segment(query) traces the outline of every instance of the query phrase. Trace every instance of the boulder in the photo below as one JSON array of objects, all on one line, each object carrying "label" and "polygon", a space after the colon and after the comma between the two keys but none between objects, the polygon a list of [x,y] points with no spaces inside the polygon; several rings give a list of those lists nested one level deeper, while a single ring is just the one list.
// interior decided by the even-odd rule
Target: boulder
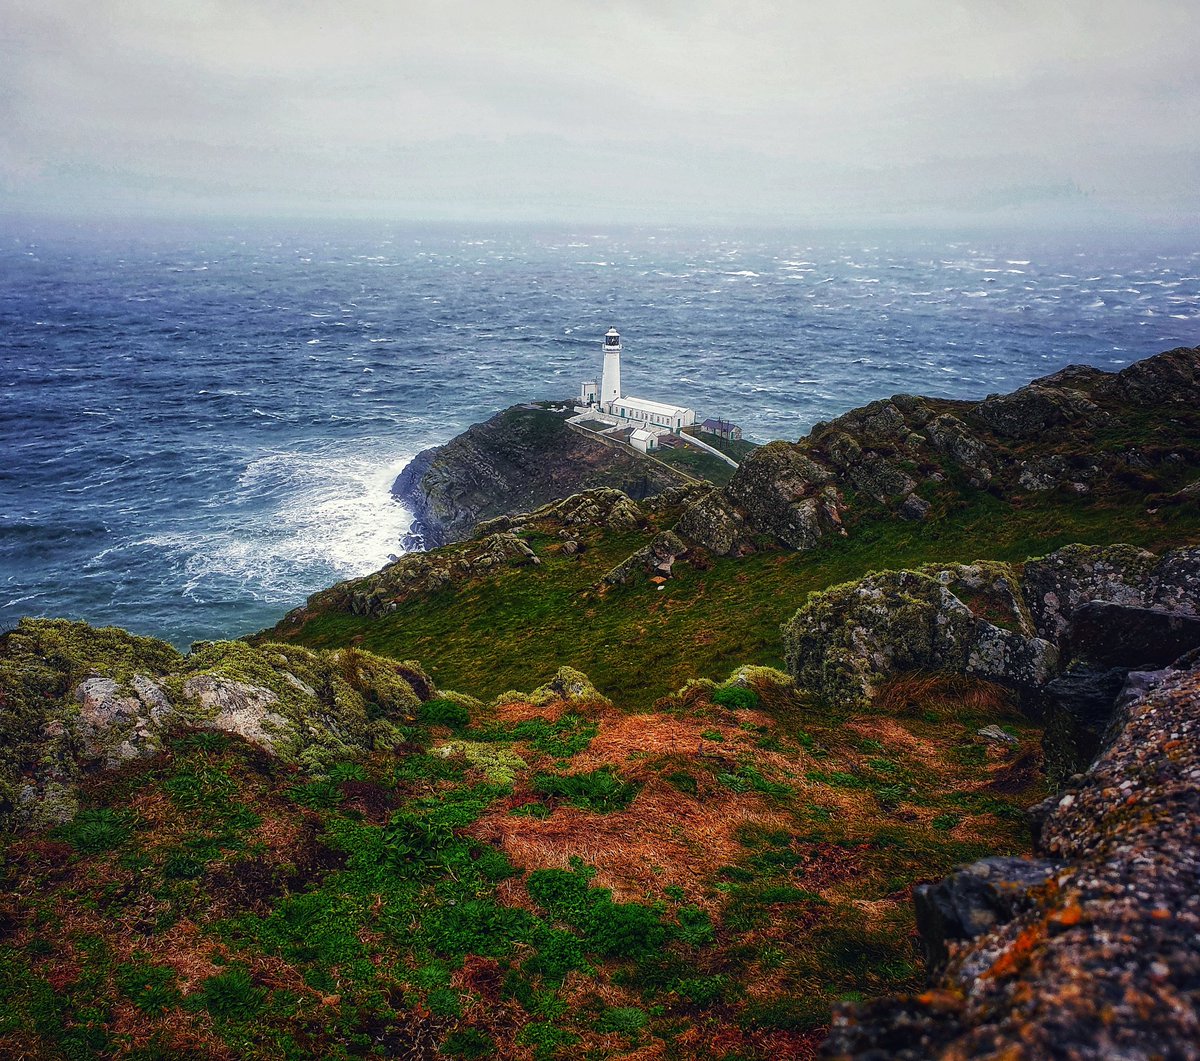
[{"label": "boulder", "polygon": [[[1046,683],[1057,665],[1057,650],[1037,635],[1020,605],[1015,575],[1003,565],[955,565],[945,568],[880,573],[813,595],[784,628],[784,643],[788,669],[798,686],[814,689],[833,703],[863,705],[886,677],[908,670],[942,670],[973,674],[1030,691]],[[1009,612],[994,616],[1010,628],[976,614],[954,591],[954,587],[973,600],[1013,602]]]},{"label": "boulder", "polygon": [[286,718],[272,709],[280,698],[270,689],[205,673],[187,679],[182,687],[184,695],[198,704],[208,725],[212,728],[235,734],[270,752],[275,752],[282,741],[293,737],[293,728]]},{"label": "boulder", "polygon": [[637,551],[621,563],[612,569],[603,577],[602,582],[612,585],[619,585],[628,582],[635,574],[652,572],[669,575],[675,559],[688,551],[687,545],[678,535],[671,531],[664,531],[657,535],[650,544]]},{"label": "boulder", "polygon": [[1102,666],[1147,669],[1164,666],[1200,645],[1200,616],[1105,601],[1089,601],[1071,613],[1062,648],[1064,657]]},{"label": "boulder", "polygon": [[1098,753],[1111,720],[1115,703],[1124,685],[1128,671],[1122,668],[1081,667],[1069,671],[1049,682],[1042,692],[1042,706],[1045,722],[1042,744],[1047,777],[1052,786],[1058,786],[1071,776],[1086,770]]},{"label": "boulder", "polygon": [[929,971],[934,974],[943,967],[949,956],[949,944],[953,941],[972,939],[1011,919],[1029,906],[1031,890],[1044,884],[1060,868],[1056,861],[1001,857],[993,857],[976,862],[934,884],[919,885],[914,889],[913,898],[921,945]]},{"label": "boulder", "polygon": [[155,754],[161,747],[159,736],[162,726],[174,710],[161,686],[145,674],[132,676],[127,686],[109,677],[93,676],[80,683],[71,694],[80,708],[75,728],[83,759],[111,768],[130,760]]}]

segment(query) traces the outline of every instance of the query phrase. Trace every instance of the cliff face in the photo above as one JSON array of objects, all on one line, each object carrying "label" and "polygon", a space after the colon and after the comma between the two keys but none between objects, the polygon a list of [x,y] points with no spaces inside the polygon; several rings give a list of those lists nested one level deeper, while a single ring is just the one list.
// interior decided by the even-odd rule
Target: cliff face
[{"label": "cliff face", "polygon": [[881,515],[912,521],[932,520],[946,504],[970,491],[986,490],[1009,499],[1061,489],[1079,495],[1134,488],[1170,503],[1175,493],[1190,486],[1200,454],[1200,349],[1176,349],[1113,373],[1074,365],[1006,395],[994,395],[976,403],[897,395],[814,427],[809,436],[796,443],[775,442],[748,456],[728,485],[695,504],[680,520],[679,533],[717,554],[739,555],[754,551],[765,538],[804,551],[831,534],[842,534],[862,516]]},{"label": "cliff face", "polygon": [[414,512],[414,520],[404,545],[409,549],[433,548],[468,538],[478,523],[498,516],[524,512],[590,488],[613,487],[638,500],[652,495],[683,481],[666,468],[579,434],[566,425],[564,416],[536,408],[516,406],[471,427],[444,445],[422,451],[404,470],[393,485],[393,494]]}]

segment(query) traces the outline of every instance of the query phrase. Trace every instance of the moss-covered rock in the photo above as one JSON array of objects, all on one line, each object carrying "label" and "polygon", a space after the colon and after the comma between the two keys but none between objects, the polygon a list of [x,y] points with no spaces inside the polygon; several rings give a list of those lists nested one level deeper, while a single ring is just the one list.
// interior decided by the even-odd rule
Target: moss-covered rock
[{"label": "moss-covered rock", "polygon": [[553,678],[528,693],[513,690],[503,693],[496,699],[496,703],[524,702],[538,706],[558,701],[577,702],[609,702],[596,689],[587,675],[569,666],[564,666],[559,668]]},{"label": "moss-covered rock", "polygon": [[0,756],[0,821],[62,821],[75,812],[75,788],[84,775],[158,753],[171,729],[188,726],[215,729],[236,735],[289,762],[299,762],[315,771],[372,749],[400,745],[422,699],[432,694],[434,685],[415,663],[400,663],[354,650],[316,652],[296,646],[229,641],[197,643],[186,657],[165,643],[119,631],[63,621],[24,620],[0,641],[0,730],[7,738]]},{"label": "moss-covered rock", "polygon": [[[752,550],[758,537],[766,534],[792,549],[809,550],[831,533],[848,533],[858,521],[881,516],[930,520],[953,508],[965,494],[982,489],[1013,498],[1059,488],[1078,494],[1102,489],[1169,493],[1184,484],[1188,451],[1194,455],[1199,425],[1193,411],[1200,406],[1200,350],[1175,350],[1141,362],[1118,373],[1072,367],[1012,392],[971,403],[901,395],[852,411],[827,424],[819,424],[798,443],[774,442],[747,456],[727,486],[694,500],[677,526],[679,533],[719,555],[740,555]],[[1169,423],[1157,415],[1156,385],[1173,412]]]},{"label": "moss-covered rock", "polygon": [[991,562],[923,567],[917,570],[878,573],[813,595],[783,629],[788,666],[796,682],[840,703],[859,704],[867,700],[883,678],[905,670],[926,669],[972,674],[1031,690],[1045,685],[1054,675],[1071,614],[1084,603],[1097,600],[1189,614],[1200,614],[1200,548],[1175,549],[1160,556],[1126,545],[1099,547],[1074,545],[1017,567]]},{"label": "moss-covered rock", "polygon": [[[1016,574],[1004,565],[951,565],[943,568],[879,573],[813,595],[783,630],[788,669],[798,685],[809,688],[834,703],[855,707],[866,702],[886,676],[908,670],[948,670],[1002,681],[1028,689],[1048,681],[1058,660],[1055,647],[1039,637],[1021,606]],[[984,589],[1010,606],[1004,627],[977,613],[956,593]]]}]

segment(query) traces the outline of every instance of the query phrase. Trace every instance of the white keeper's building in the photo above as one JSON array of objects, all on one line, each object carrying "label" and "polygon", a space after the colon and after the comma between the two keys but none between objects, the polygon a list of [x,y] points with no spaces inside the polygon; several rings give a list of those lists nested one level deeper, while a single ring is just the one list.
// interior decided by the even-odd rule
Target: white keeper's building
[{"label": "white keeper's building", "polygon": [[638,449],[655,448],[658,434],[679,433],[682,428],[696,423],[696,411],[683,407],[621,394],[620,356],[622,350],[619,333],[611,327],[603,338],[604,359],[601,382],[598,389],[595,380],[585,381],[581,387],[579,413],[589,412],[614,421],[616,426],[633,426],[640,445],[635,444]]}]

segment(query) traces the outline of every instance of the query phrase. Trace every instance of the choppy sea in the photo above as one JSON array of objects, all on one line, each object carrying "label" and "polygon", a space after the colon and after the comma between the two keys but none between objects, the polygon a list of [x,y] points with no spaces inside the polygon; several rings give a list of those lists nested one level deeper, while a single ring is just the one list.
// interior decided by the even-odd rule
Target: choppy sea
[{"label": "choppy sea", "polygon": [[612,324],[623,333],[625,390],[733,419],[754,440],[800,437],[816,421],[898,391],[967,398],[1007,390],[1075,361],[1112,369],[1172,347],[1200,344],[1200,251],[1164,240],[875,237],[830,234],[354,225],[55,225],[23,221],[0,224],[0,630],[24,615],[69,616],[164,637],[178,644],[262,629],[321,586],[377,568],[396,552],[410,517],[388,493],[392,480],[414,453],[519,400],[573,395],[581,379],[599,374],[601,334]]}]

